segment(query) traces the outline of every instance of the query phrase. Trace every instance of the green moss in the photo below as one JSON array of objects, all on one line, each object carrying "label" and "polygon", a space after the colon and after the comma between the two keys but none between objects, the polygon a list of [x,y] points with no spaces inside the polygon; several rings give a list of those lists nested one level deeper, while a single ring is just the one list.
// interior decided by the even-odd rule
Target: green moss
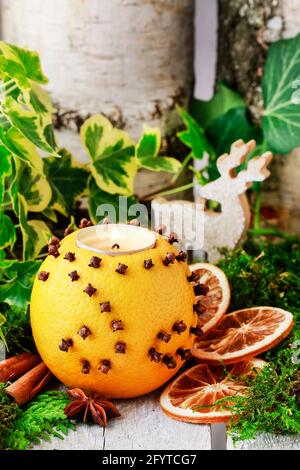
[{"label": "green moss", "polygon": [[7,344],[10,356],[23,351],[35,351],[35,347],[31,331],[29,316],[29,310],[10,306],[6,304],[0,304],[0,313],[4,316],[5,320],[4,324],[2,325],[0,333],[2,332],[4,338]]},{"label": "green moss", "polygon": [[294,314],[295,326],[289,337],[275,348],[263,356],[269,364],[255,379],[249,386],[248,394],[244,397],[235,397],[233,410],[237,419],[231,422],[230,432],[235,439],[247,439],[254,438],[257,433],[292,434],[300,433],[300,407],[297,401],[297,390],[299,390],[299,365],[295,359],[295,350],[293,349],[300,337],[300,239],[288,239],[279,243],[250,241],[243,248],[227,253],[219,265],[225,272],[232,287],[231,311],[242,308],[262,305],[279,307],[290,311]]},{"label": "green moss", "polygon": [[3,444],[4,436],[12,430],[14,426],[15,421],[19,414],[19,406],[13,403],[10,399],[5,392],[5,384],[0,384],[0,449],[3,449],[4,443]]}]

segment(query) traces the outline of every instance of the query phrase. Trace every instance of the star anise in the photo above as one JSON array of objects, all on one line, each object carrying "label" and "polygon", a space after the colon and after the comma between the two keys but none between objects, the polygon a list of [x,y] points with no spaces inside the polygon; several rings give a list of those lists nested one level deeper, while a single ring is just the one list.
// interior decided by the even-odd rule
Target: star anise
[{"label": "star anise", "polygon": [[75,388],[66,392],[72,400],[64,410],[64,412],[68,419],[80,419],[83,423],[92,422],[106,428],[108,419],[111,418],[119,417],[120,413],[114,404],[104,399],[99,395],[95,393],[91,393],[90,395],[86,395],[80,388]]}]

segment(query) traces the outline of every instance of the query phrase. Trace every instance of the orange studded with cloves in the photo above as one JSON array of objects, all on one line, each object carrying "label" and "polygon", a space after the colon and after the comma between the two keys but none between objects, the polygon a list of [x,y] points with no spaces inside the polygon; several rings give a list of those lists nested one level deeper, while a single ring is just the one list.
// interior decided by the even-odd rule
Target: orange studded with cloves
[{"label": "orange studded with cloves", "polygon": [[76,246],[76,231],[55,244],[51,241],[50,253],[43,263],[35,279],[31,301],[31,324],[36,346],[43,360],[54,375],[66,385],[100,393],[110,398],[135,397],[149,392],[161,386],[173,376],[190,356],[189,352],[196,334],[198,308],[195,299],[195,294],[185,254],[176,250],[176,239],[175,234],[159,236],[153,248],[127,255],[113,256],[103,254],[96,256],[95,252]]}]

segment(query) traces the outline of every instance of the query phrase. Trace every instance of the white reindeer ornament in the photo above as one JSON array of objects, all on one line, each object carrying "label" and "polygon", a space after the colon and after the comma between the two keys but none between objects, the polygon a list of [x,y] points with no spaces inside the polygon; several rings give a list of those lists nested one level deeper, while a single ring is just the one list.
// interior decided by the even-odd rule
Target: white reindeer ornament
[{"label": "white reindeer ornament", "polygon": [[[249,153],[255,149],[257,143],[253,140],[246,143],[241,139],[232,144],[230,152],[219,157],[216,164],[220,174],[218,179],[200,187],[200,199],[196,202],[180,201],[168,201],[162,198],[155,199],[152,203],[152,211],[155,226],[165,222],[167,232],[182,233],[182,226],[184,225],[184,233],[183,248],[188,249],[202,249],[206,251],[210,262],[216,262],[220,257],[219,249],[225,247],[229,249],[235,248],[245,235],[250,225],[250,210],[246,192],[252,185],[254,181],[263,181],[271,174],[267,168],[272,158],[272,152],[267,152],[260,156],[252,158],[245,169],[237,173],[236,169],[245,161]],[[196,241],[194,230],[195,226],[189,228],[183,219],[187,213],[194,212],[194,220],[201,216],[203,227],[201,247],[199,244],[199,236]],[[205,203],[210,200],[217,201],[221,206],[221,212],[216,212],[205,209]],[[165,217],[169,209],[169,217]]]}]

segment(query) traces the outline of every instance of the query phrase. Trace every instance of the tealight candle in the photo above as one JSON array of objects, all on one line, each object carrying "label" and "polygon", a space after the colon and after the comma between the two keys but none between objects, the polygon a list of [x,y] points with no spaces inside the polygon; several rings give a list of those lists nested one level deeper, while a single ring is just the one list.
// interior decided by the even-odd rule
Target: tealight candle
[{"label": "tealight candle", "polygon": [[85,228],[79,231],[76,238],[77,246],[98,253],[114,256],[131,254],[153,248],[156,242],[156,234],[145,228],[137,226],[122,224],[104,224]]}]

